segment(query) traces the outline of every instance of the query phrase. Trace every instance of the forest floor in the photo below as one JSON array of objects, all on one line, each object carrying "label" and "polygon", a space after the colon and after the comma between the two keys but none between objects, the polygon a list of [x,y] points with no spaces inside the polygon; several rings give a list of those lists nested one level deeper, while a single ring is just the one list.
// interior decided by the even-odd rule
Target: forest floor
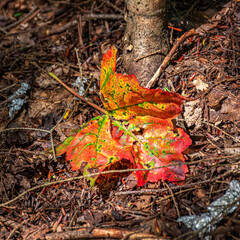
[{"label": "forest floor", "polygon": [[[1,0],[0,5],[0,167],[0,239],[185,239],[240,239],[240,214],[238,184],[240,180],[240,58],[239,54],[240,20],[239,1],[226,2],[218,1],[168,1],[169,26],[180,28],[185,32],[193,28],[198,29],[201,34],[188,39],[176,50],[167,67],[161,75],[155,87],[167,88],[193,100],[184,102],[182,115],[176,119],[176,125],[184,128],[190,136],[193,142],[185,154],[186,160],[189,170],[183,185],[177,186],[170,182],[147,183],[144,187],[138,187],[134,174],[130,174],[104,182],[101,186],[96,185],[92,188],[85,178],[74,179],[82,175],[80,171],[72,171],[70,164],[61,157],[56,158],[44,151],[69,137],[71,129],[79,129],[81,125],[102,113],[79,100],[47,73],[52,72],[70,87],[77,91],[76,80],[81,79],[86,90],[85,99],[102,107],[99,94],[99,79],[102,55],[114,44],[118,50],[117,72],[124,72],[121,63],[122,39],[126,25],[124,18],[124,0],[109,1],[105,0],[67,1]],[[226,201],[221,219],[212,218],[209,223],[205,221],[210,230],[207,232],[205,227],[192,229],[177,220],[183,216],[197,216],[209,212],[209,205],[227,192],[235,179],[233,192],[238,193],[233,200]],[[182,33],[169,27],[170,44],[174,45]]]}]

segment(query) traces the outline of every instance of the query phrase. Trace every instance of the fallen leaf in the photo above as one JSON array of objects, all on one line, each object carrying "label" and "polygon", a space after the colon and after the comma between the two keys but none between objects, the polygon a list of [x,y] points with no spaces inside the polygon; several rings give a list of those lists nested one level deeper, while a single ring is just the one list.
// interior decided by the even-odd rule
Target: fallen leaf
[{"label": "fallen leaf", "polygon": [[106,55],[104,55],[102,62],[101,74],[100,79],[100,89],[103,102],[106,109],[115,119],[122,120],[128,120],[135,116],[144,116],[148,115],[159,118],[164,119],[172,119],[176,117],[182,110],[180,106],[185,98],[177,93],[166,92],[159,89],[150,89],[140,86],[135,76],[133,75],[127,75],[119,74],[115,73],[116,65],[116,50],[112,47],[111,51],[108,51]]},{"label": "fallen leaf", "polygon": [[[117,168],[116,170],[121,166],[127,167],[131,166],[135,169],[141,171],[135,171],[138,186],[143,186],[147,181],[156,182],[161,179],[171,181],[177,183],[185,179],[185,173],[189,170],[184,163],[185,159],[182,153],[191,143],[190,137],[180,128],[175,129],[171,120],[181,112],[180,106],[185,98],[176,93],[164,92],[160,89],[156,90],[151,90],[140,86],[134,75],[124,75],[115,73],[116,63],[116,49],[112,48],[103,57],[100,81],[100,87],[103,103],[109,114],[92,119],[83,128],[60,144],[56,150],[57,156],[66,153],[66,160],[70,162],[73,170],[80,169],[84,176],[94,173],[100,173],[106,170]],[[98,176],[87,176],[93,186]]]},{"label": "fallen leaf", "polygon": [[196,76],[193,82],[193,83],[197,90],[202,91],[207,90],[209,86],[205,81],[204,83],[205,77],[203,75],[200,75]]}]

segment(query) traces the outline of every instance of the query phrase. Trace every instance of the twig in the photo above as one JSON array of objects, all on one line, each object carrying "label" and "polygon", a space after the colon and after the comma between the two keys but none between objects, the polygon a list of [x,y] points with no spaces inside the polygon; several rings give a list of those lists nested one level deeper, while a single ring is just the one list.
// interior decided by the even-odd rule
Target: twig
[{"label": "twig", "polygon": [[19,128],[12,128],[2,129],[1,128],[0,133],[3,132],[12,131],[21,130],[25,130],[40,131],[49,133],[50,131],[49,130],[34,128],[29,128],[25,127],[27,128],[21,127]]},{"label": "twig", "polygon": [[20,223],[17,222],[9,219],[7,219],[2,216],[0,216],[0,222],[2,222],[6,225],[12,227],[10,228],[15,228],[19,227],[18,228],[20,227],[23,231],[27,231],[29,229],[21,224],[23,223],[18,224]]},{"label": "twig", "polygon": [[19,94],[21,95],[17,95],[7,99],[4,101],[0,103],[0,106],[5,104],[17,98],[20,98],[26,95],[24,94]]},{"label": "twig", "polygon": [[77,93],[71,88],[69,87],[57,77],[54,73],[50,72],[46,73],[46,71],[39,66],[38,65],[37,63],[33,62],[31,63],[34,65],[42,71],[42,72],[47,74],[53,78],[57,81],[67,90],[75,96],[88,104],[101,112],[107,115],[107,111],[106,111],[100,107],[95,104],[88,101]]},{"label": "twig", "polygon": [[218,151],[222,154],[223,153],[221,149],[208,138],[207,137],[207,141],[213,146],[217,149],[218,149]]},{"label": "twig", "polygon": [[198,35],[198,33],[193,29],[190,30],[182,35],[178,40],[177,42],[172,48],[165,58],[160,66],[157,70],[154,75],[148,83],[147,82],[146,88],[151,88],[153,86],[157,79],[165,68],[167,67],[168,63],[171,59],[172,56],[176,50],[180,45],[182,43],[189,37],[196,35]]},{"label": "twig", "polygon": [[106,111],[95,104],[88,101],[84,98],[78,94],[72,89],[69,87],[59,79],[56,75],[51,72],[47,73],[53,78],[59,82],[63,87],[75,96],[77,97],[88,104],[101,112],[105,114],[107,114],[107,111]]},{"label": "twig", "polygon": [[[5,31],[18,25],[24,21],[28,18],[34,13],[37,8],[35,4],[34,3],[34,7],[33,10],[23,17],[17,21],[9,25],[4,28]],[[42,8],[41,9],[42,11]]]},{"label": "twig", "polygon": [[[236,169],[238,170],[230,170],[221,175],[219,175],[216,177],[215,178],[202,181],[196,182],[189,184],[182,185],[174,187],[171,187],[172,190],[177,190],[183,188],[191,187],[195,187],[197,185],[208,183],[214,181],[215,181],[230,174],[237,173],[239,173],[240,171],[240,170]],[[155,193],[159,193],[164,192],[168,190],[168,188],[164,188],[162,189],[146,189],[140,190],[126,191],[115,193],[116,196],[121,195],[131,195],[135,194],[140,195],[145,193],[148,194]],[[135,169],[134,171],[136,171]]]},{"label": "twig", "polygon": [[68,109],[69,108],[67,108],[62,116],[55,126],[53,126],[53,128],[49,130],[34,128],[13,128],[3,129],[1,130],[0,128],[0,133],[3,132],[14,130],[14,131],[19,130],[28,130],[37,131],[48,132],[46,133],[50,134],[50,139],[52,151],[55,162],[56,160],[56,155],[54,147],[53,134],[53,132],[55,129],[63,119]]},{"label": "twig", "polygon": [[206,122],[202,121],[202,123],[213,127],[219,130],[224,134],[228,136],[234,140],[235,141],[240,143],[240,140],[239,140],[236,138],[232,136],[220,128],[216,126],[213,124]]},{"label": "twig", "polygon": [[116,5],[112,3],[107,0],[103,0],[103,2],[104,2],[108,5],[115,9],[117,11],[121,13],[122,14],[124,14],[124,11],[116,6]]},{"label": "twig", "polygon": [[23,20],[21,24],[24,24],[32,19],[39,13],[48,5],[46,4],[43,5],[43,6],[38,9],[30,15]]},{"label": "twig", "polygon": [[239,74],[238,76],[231,78],[226,78],[222,80],[219,81],[211,86],[201,94],[200,98],[209,93],[211,89],[212,90],[215,86],[221,85],[219,84],[222,83],[226,81],[228,82],[229,80],[229,82],[239,80]]},{"label": "twig", "polygon": [[[84,14],[82,17],[82,21],[90,20],[95,19],[112,20],[123,20],[123,15],[109,14]],[[56,29],[49,29],[46,31],[46,35],[51,35],[55,34],[60,33],[70,28],[71,27],[75,26],[79,23],[78,22],[77,20],[74,20],[61,27]]]},{"label": "twig", "polygon": [[[55,128],[58,125],[56,125],[50,130],[41,129],[35,128],[9,128],[0,130],[0,133],[3,132],[11,131],[26,130],[38,131],[47,132],[49,135],[50,133],[50,138],[52,149],[53,154],[55,162],[56,160],[56,156],[54,146],[53,137],[52,133]],[[58,122],[57,124],[59,124]]]},{"label": "twig", "polygon": [[[26,194],[33,191],[38,189],[41,188],[47,187],[55,184],[62,183],[66,182],[79,180],[85,178],[92,177],[96,177],[99,175],[103,175],[105,174],[129,172],[136,171],[142,171],[151,170],[155,168],[150,168],[152,169],[132,169],[116,170],[112,170],[106,171],[99,173],[88,174],[84,176],[75,177],[61,180],[52,182],[50,182],[40,185],[38,185],[29,189],[24,192],[20,194],[16,197],[4,203],[0,204],[0,207],[3,207],[13,202],[14,202]],[[166,167],[167,166],[156,167],[155,169]],[[180,164],[176,164],[174,165],[178,165]]]},{"label": "twig", "polygon": [[71,21],[64,25],[56,29],[53,29],[49,30],[51,29],[46,30],[46,35],[51,35],[63,32],[71,27],[76,26],[78,22],[77,20],[72,20],[74,21]]},{"label": "twig", "polygon": [[88,14],[84,14],[83,16],[83,20],[101,19],[106,20],[123,20],[124,18],[124,16],[123,15],[113,14],[95,14],[92,13]]},{"label": "twig", "polygon": [[5,28],[4,30],[1,26],[0,28],[0,32],[4,33],[6,36],[8,33],[9,32],[5,31]]},{"label": "twig", "polygon": [[0,92],[2,92],[9,89],[10,88],[14,87],[18,84],[16,83],[13,84],[2,89],[0,89]]},{"label": "twig", "polygon": [[71,5],[75,7],[80,7],[78,6],[86,5],[91,2],[92,2],[92,0],[80,1],[74,1],[76,2],[72,1],[74,2],[65,1],[49,0],[50,3],[58,4],[67,5]]},{"label": "twig", "polygon": [[[167,167],[185,165],[193,165],[199,162],[200,162],[200,159],[199,161],[192,162],[186,163],[168,164],[170,165],[161,166],[153,168],[141,169],[131,169],[113,170],[105,171],[97,173],[89,174],[82,176],[75,177],[46,183],[41,185],[36,186],[27,190],[11,200],[8,201],[4,203],[0,204],[0,207],[3,207],[13,202],[14,202],[26,194],[35,190],[45,187],[60,183],[79,180],[84,178],[95,177],[102,175],[114,173],[124,173],[129,172],[144,171],[148,171]],[[231,173],[237,172],[238,170],[232,171],[234,170],[231,170],[211,180],[207,180],[199,183],[194,183],[186,185],[183,185],[171,188],[172,189],[177,189],[185,187],[193,186],[204,183],[219,179],[220,178]],[[209,160],[214,160],[218,159],[231,158],[240,157],[240,154],[236,154],[238,155],[226,156],[220,158],[206,159],[202,160],[201,162]],[[140,194],[142,193],[141,189],[140,191],[131,191],[127,192],[127,194]],[[151,192],[160,192],[168,190],[167,188],[165,189],[157,189],[156,191],[150,190],[148,191]],[[114,194],[116,195],[122,195],[126,194],[126,192],[121,192],[119,193]],[[1,132],[7,131],[9,129],[5,129],[0,131]],[[48,130],[43,130],[46,131]]]},{"label": "twig", "polygon": [[159,50],[155,51],[146,55],[138,57],[139,58],[134,59],[135,62],[136,60],[136,62],[140,60],[151,56],[157,54],[161,54],[165,56],[162,52],[162,50]]},{"label": "twig", "polygon": [[55,129],[60,123],[64,118],[65,115],[68,110],[68,109],[67,107],[64,113],[60,119],[53,128],[49,131],[50,135],[50,138],[52,149],[54,159],[56,162],[56,155],[55,151],[53,138],[53,134],[52,134]]},{"label": "twig", "polygon": [[178,218],[180,218],[180,214],[178,206],[175,198],[172,190],[169,186],[164,180],[163,182],[165,186],[166,186],[169,191],[172,198],[177,212]]},{"label": "twig", "polygon": [[6,149],[0,149],[1,153],[12,154],[16,154],[13,152],[19,152],[17,151],[23,152],[25,153],[35,155],[33,154],[43,155],[47,154],[41,151],[34,151],[34,152],[29,150],[18,148],[13,148],[15,149],[11,149],[10,153],[9,151],[6,151]]},{"label": "twig", "polygon": [[84,44],[83,45],[82,31],[83,33],[82,27],[83,29],[82,22],[82,16],[80,15],[78,15],[78,29],[79,43],[79,47],[82,48],[83,48]]},{"label": "twig", "polygon": [[82,71],[82,66],[78,52],[79,52],[79,49],[78,48],[74,48],[76,55],[78,64],[77,62],[77,64],[79,68],[80,75],[81,81],[82,79],[82,74],[83,76]]},{"label": "twig", "polygon": [[10,233],[6,240],[7,240],[11,239],[17,230],[23,226],[23,223],[24,225],[27,221],[28,220],[24,220],[24,221],[18,224]]}]

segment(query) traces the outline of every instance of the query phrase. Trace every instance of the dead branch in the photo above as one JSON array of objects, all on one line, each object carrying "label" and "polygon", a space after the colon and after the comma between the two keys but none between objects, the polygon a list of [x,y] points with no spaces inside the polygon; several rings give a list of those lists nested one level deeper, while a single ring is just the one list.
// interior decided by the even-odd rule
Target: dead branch
[{"label": "dead branch", "polygon": [[64,240],[73,239],[87,239],[100,238],[121,239],[138,240],[143,239],[148,240],[152,239],[159,240],[166,240],[170,238],[164,237],[160,237],[152,234],[142,233],[137,233],[133,231],[124,230],[120,229],[110,228],[109,229],[95,228],[92,231],[92,228],[81,228],[81,229],[70,231],[65,232],[55,233],[46,234],[45,239],[48,240],[60,239]]},{"label": "dead branch", "polygon": [[149,82],[147,83],[146,88],[151,88],[153,86],[157,79],[165,68],[167,67],[168,63],[171,59],[172,56],[179,46],[188,38],[195,35],[199,35],[198,34],[194,29],[192,29],[182,35],[177,41],[176,44],[175,44],[167,55],[162,63]]}]

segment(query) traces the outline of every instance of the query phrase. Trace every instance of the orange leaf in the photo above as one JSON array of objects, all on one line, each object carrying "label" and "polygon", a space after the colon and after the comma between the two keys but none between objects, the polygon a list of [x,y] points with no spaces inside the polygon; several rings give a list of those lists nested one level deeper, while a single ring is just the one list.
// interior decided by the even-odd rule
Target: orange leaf
[{"label": "orange leaf", "polygon": [[[132,119],[127,123],[127,131],[120,127],[119,128],[119,134],[118,139],[120,143],[124,145],[126,143],[131,146],[131,150],[134,157],[132,162],[136,169],[140,169],[159,168],[148,171],[137,171],[136,175],[138,179],[138,186],[143,186],[147,181],[155,182],[161,179],[164,180],[168,180],[176,183],[185,179],[185,174],[188,170],[186,165],[183,164],[185,160],[182,153],[191,143],[190,137],[180,128],[174,129],[174,128],[170,120],[161,120],[152,118],[142,117],[144,118]],[[117,122],[113,122],[113,125],[117,126]],[[126,136],[130,136],[127,141]],[[166,166],[173,164],[175,166]]]},{"label": "orange leaf", "polygon": [[181,111],[180,105],[185,98],[176,93],[165,92],[160,89],[151,89],[145,88],[140,86],[135,76],[133,75],[124,75],[115,73],[116,63],[116,50],[113,46],[103,58],[102,62],[102,66],[100,80],[100,88],[104,105],[106,109],[115,119],[122,120],[127,120],[136,115],[141,116],[145,116],[147,115],[164,119],[172,119],[176,117]]},{"label": "orange leaf", "polygon": [[[144,169],[135,173],[138,180],[138,186],[143,186],[147,181],[155,182],[161,179],[171,181],[177,183],[185,179],[185,173],[189,170],[184,163],[185,159],[182,153],[191,143],[190,137],[180,128],[175,129],[171,120],[181,112],[180,106],[185,98],[176,93],[166,92],[159,89],[155,90],[145,88],[140,86],[134,75],[124,75],[115,73],[116,63],[116,50],[112,47],[103,58],[100,82],[101,97],[104,105],[108,112],[107,115],[95,118],[88,122],[84,128],[67,139],[57,147],[56,152],[59,155],[66,153],[66,160],[70,162],[73,170],[80,169],[84,175],[95,173],[100,173],[106,169],[114,168],[118,166],[132,166],[136,169]],[[97,176],[88,177],[92,186],[96,180]],[[127,160],[130,164],[126,165]]]},{"label": "orange leaf", "polygon": [[[65,140],[65,142],[60,145],[56,148],[57,155],[62,155],[60,154],[66,153],[66,159],[71,162],[72,170],[76,170],[80,169],[84,174],[99,173],[103,171],[107,166],[123,159],[131,160],[132,156],[131,153],[114,139],[111,134],[111,126],[109,117],[105,115],[106,116],[98,117],[93,119],[81,130],[76,134]],[[91,185],[93,185],[97,177],[90,177],[89,180],[91,180]]]}]

